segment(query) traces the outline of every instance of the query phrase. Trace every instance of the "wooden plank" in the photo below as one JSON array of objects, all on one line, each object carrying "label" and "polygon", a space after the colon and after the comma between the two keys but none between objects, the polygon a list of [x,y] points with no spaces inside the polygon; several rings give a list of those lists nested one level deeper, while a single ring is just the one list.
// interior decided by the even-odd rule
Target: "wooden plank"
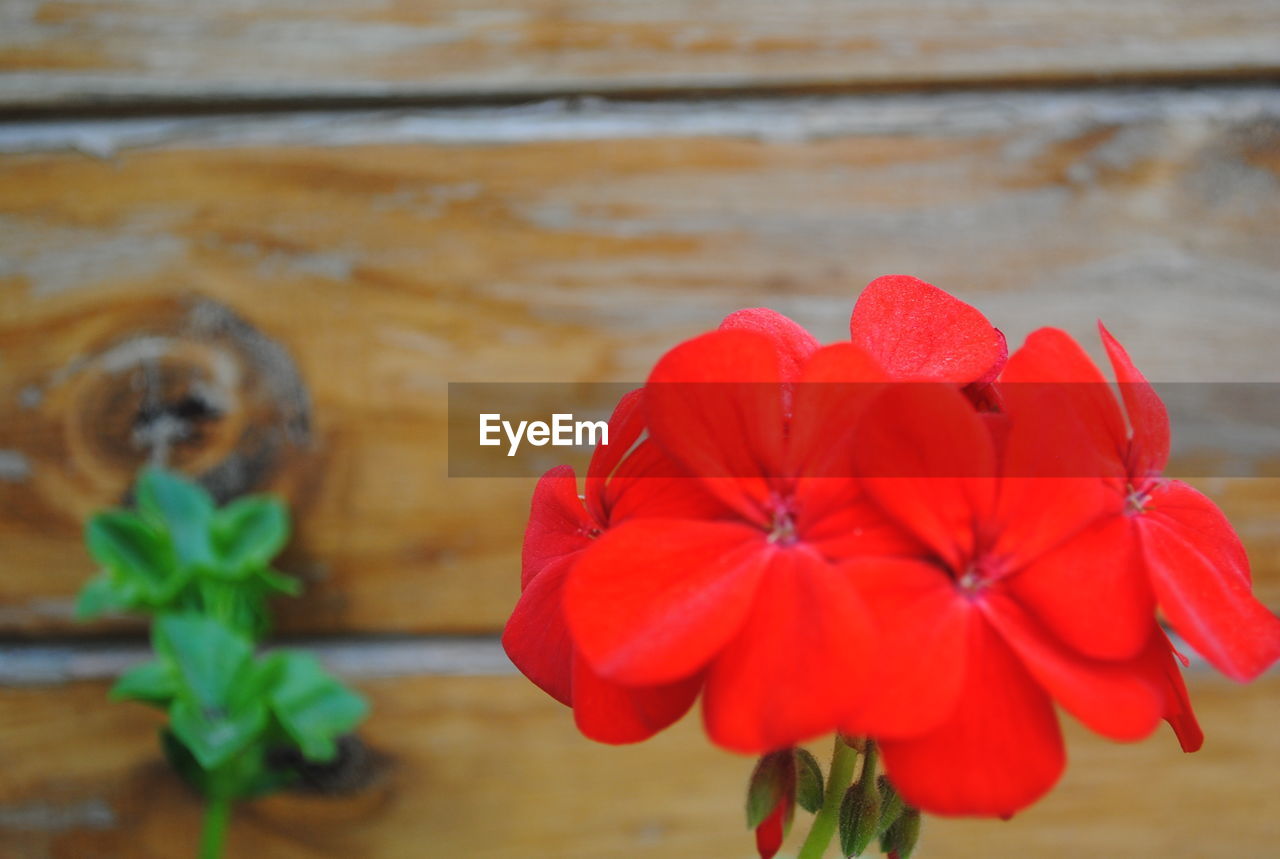
[{"label": "wooden plank", "polygon": [[1270,76],[1280,69],[1280,4],[1275,0],[1216,0],[1212,3],[1136,0],[1120,4],[1103,0],[866,0],[801,0],[781,5],[767,0],[696,4],[685,0],[543,0],[479,3],[474,0],[435,0],[429,4],[275,0],[250,4],[198,3],[182,0],[8,0],[0,9],[0,108],[81,108],[116,103],[395,98],[461,98],[585,92],[667,92],[675,90],[809,89],[912,85]]},{"label": "wooden plank", "polygon": [[[825,340],[839,340],[856,290],[879,273],[911,271],[982,307],[1017,344],[1030,329],[1052,322],[1093,343],[1095,317],[1105,318],[1153,379],[1278,381],[1276,296],[1280,94],[1264,89],[866,98],[699,104],[548,106],[537,109],[9,126],[0,140],[0,462],[0,630],[67,631],[71,597],[91,568],[77,542],[82,516],[118,501],[164,425],[143,407],[141,390],[156,390],[193,437],[168,439],[179,465],[215,474],[223,491],[263,485],[287,493],[298,511],[298,536],[283,565],[308,580],[309,596],[284,607],[285,630],[481,631],[499,627],[515,599],[517,560],[531,480],[445,478],[445,384],[450,381],[637,381],[664,349],[742,306],[768,305],[794,316]],[[1249,541],[1260,594],[1280,607],[1280,488],[1275,480],[1207,480]]]},{"label": "wooden plank", "polygon": [[[712,749],[693,716],[642,746],[612,748],[594,744],[576,735],[568,712],[517,677],[458,678],[420,677],[365,682],[374,714],[361,733],[380,761],[337,795],[283,795],[241,807],[235,814],[228,856],[318,857],[408,857],[426,854],[511,859],[519,857],[692,857],[753,855],[741,818],[742,796],[751,760]],[[1274,800],[1280,788],[1280,736],[1274,729],[1280,681],[1273,673],[1247,688],[1196,672],[1190,686],[1209,741],[1197,755],[1182,755],[1167,729],[1138,745],[1116,745],[1068,724],[1069,765],[1065,777],[1045,801],[1009,822],[925,818],[920,853],[930,858],[1029,855],[1067,859],[1087,855],[1164,859],[1210,855],[1269,856],[1280,835]],[[139,706],[106,703],[101,682],[40,689],[0,690],[0,754],[6,765],[0,786],[0,854],[28,857],[168,857],[187,854],[200,825],[198,801],[160,764],[152,715]],[[793,834],[791,851],[805,828],[802,821]]]}]

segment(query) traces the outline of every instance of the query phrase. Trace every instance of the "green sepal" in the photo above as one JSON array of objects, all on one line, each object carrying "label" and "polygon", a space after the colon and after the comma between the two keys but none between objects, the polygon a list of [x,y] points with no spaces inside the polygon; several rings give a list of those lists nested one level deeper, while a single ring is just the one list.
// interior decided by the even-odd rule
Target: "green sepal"
[{"label": "green sepal", "polygon": [[796,763],[792,748],[766,754],[759,759],[750,777],[747,794],[746,811],[748,829],[756,829],[781,803],[794,801],[796,787]]},{"label": "green sepal", "polygon": [[279,651],[268,658],[280,661],[281,678],[270,698],[272,710],[282,727],[308,760],[315,762],[329,762],[337,756],[336,739],[356,726],[367,715],[369,707],[363,696],[348,688],[326,671],[312,654],[296,651]]},{"label": "green sepal", "polygon": [[213,540],[222,568],[240,579],[267,565],[282,550],[290,536],[290,525],[287,510],[277,498],[259,495],[240,498],[215,513],[213,524]]},{"label": "green sepal", "polygon": [[842,801],[839,816],[839,831],[841,855],[845,857],[861,856],[878,833],[881,810],[880,794],[873,778],[864,776],[848,788]]},{"label": "green sepal", "polygon": [[139,509],[148,521],[167,530],[179,561],[182,565],[212,565],[215,559],[210,531],[215,507],[212,497],[198,484],[170,471],[156,467],[146,467],[137,481],[136,494]]},{"label": "green sepal", "polygon": [[824,778],[819,764],[815,757],[804,748],[795,748],[796,781],[796,801],[803,809],[811,813],[816,813],[821,809],[824,799]]},{"label": "green sepal", "polygon": [[128,670],[118,678],[108,694],[111,700],[134,700],[166,708],[169,703],[178,693],[178,685],[172,665],[161,660],[151,660]]}]

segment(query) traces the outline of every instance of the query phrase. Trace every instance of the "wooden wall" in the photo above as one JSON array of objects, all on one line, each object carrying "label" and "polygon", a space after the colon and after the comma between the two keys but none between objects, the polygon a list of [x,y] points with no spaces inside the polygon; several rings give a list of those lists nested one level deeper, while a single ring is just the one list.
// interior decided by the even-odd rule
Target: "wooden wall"
[{"label": "wooden wall", "polygon": [[[856,290],[879,273],[913,272],[979,305],[1016,343],[1036,326],[1055,323],[1087,339],[1101,316],[1154,379],[1280,382],[1280,184],[1280,1],[918,0],[867,3],[655,0],[196,3],[179,0],[0,0],[0,638],[0,849],[16,856],[172,856],[189,837],[197,806],[158,765],[152,725],[140,709],[103,701],[104,682],[132,650],[133,623],[72,624],[71,597],[92,568],[77,539],[84,515],[119,501],[160,429],[136,416],[157,404],[182,417],[186,438],[169,437],[172,458],[223,494],[275,488],[296,506],[299,532],[282,565],[308,582],[307,596],[281,607],[285,634],[309,636],[375,700],[367,735],[379,755],[343,794],[275,799],[243,810],[231,845],[243,856],[747,856],[738,800],[750,762],[708,749],[692,720],[643,749],[609,750],[576,738],[566,714],[507,669],[491,640],[515,601],[519,542],[531,481],[446,478],[445,391],[448,381],[636,381],[663,349],[741,306],[769,305],[838,340]],[[1211,735],[1204,753],[1183,759],[1167,736],[1124,750],[1076,734],[1074,769],[1053,799],[1016,822],[929,822],[926,855],[1264,856],[1277,842],[1275,677],[1244,690],[1194,668],[1190,681]],[[1280,610],[1280,485],[1272,478],[1198,480],[1227,509],[1248,543],[1260,595]]]}]

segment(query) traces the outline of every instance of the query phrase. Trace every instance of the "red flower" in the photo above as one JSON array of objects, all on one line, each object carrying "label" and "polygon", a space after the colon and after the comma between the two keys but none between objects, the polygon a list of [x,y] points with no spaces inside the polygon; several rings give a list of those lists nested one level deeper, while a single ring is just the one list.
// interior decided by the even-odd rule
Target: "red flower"
[{"label": "red flower", "polygon": [[585,735],[603,742],[622,743],[642,740],[677,720],[692,705],[701,683],[696,675],[646,688],[625,687],[600,678],[580,657],[564,623],[561,602],[565,581],[584,551],[607,529],[626,520],[660,512],[664,515],[704,515],[718,507],[693,481],[670,478],[671,468],[651,444],[643,442],[628,455],[643,429],[639,391],[624,396],[610,420],[611,445],[598,447],[589,463],[585,496],[579,499],[574,471],[566,465],[551,469],[541,478],[535,490],[523,550],[522,593],[502,636],[503,647],[516,666],[544,691],[573,708],[578,727]]},{"label": "red flower", "polygon": [[[858,708],[873,658],[869,619],[847,577],[834,570],[832,561],[871,552],[907,551],[916,543],[860,500],[851,474],[849,438],[869,389],[833,386],[837,382],[865,383],[903,375],[982,383],[997,373],[1005,358],[1004,339],[977,311],[920,280],[882,277],[868,287],[850,319],[854,343],[823,348],[797,324],[769,310],[745,310],[726,319],[720,330],[680,345],[660,361],[646,386],[645,410],[651,440],[732,513],[695,518],[643,518],[610,529],[579,561],[565,590],[565,610],[574,642],[588,665],[612,681],[630,688],[674,683],[705,671],[704,718],[713,741],[741,751],[768,751],[828,732]],[[871,360],[857,342],[873,343],[877,359]]]},{"label": "red flower", "polygon": [[631,686],[670,683],[705,672],[703,711],[708,733],[717,744],[749,753],[779,749],[833,730],[862,700],[870,667],[871,622],[849,578],[836,570],[831,557],[896,544],[901,539],[856,501],[853,482],[780,476],[811,474],[839,446],[838,429],[855,404],[826,395],[827,385],[801,386],[790,404],[783,382],[867,381],[879,377],[877,367],[851,343],[828,347],[793,363],[781,358],[798,338],[772,336],[731,326],[678,345],[658,362],[644,391],[650,439],[726,505],[727,515],[702,518],[638,518],[611,529],[583,556],[566,588],[565,609],[572,635],[587,662],[608,679]]},{"label": "red flower", "polygon": [[[1103,339],[1122,387],[1123,412],[1097,369],[1065,333],[1043,329],[1009,360],[1003,336],[978,311],[914,277],[890,276],[870,283],[852,311],[850,342],[823,348],[795,322],[761,308],[732,314],[718,330],[678,345],[659,360],[643,390],[623,398],[610,422],[611,445],[594,452],[581,499],[572,469],[551,469],[537,485],[525,541],[521,597],[502,637],[510,657],[536,684],[573,709],[583,734],[609,743],[641,740],[683,715],[701,690],[706,731],[716,744],[743,752],[773,752],[837,729],[878,739],[887,775],[911,806],[948,814],[1011,815],[1050,789],[1065,763],[1055,702],[1093,730],[1120,741],[1144,737],[1165,717],[1189,752],[1202,740],[1171,645],[1154,618],[1157,604],[1191,645],[1233,678],[1250,679],[1280,657],[1280,621],[1252,597],[1245,551],[1221,512],[1193,488],[1160,476],[1169,456],[1169,420],[1158,397],[1104,328]],[[756,829],[761,856],[777,852],[785,826],[781,804]]]},{"label": "red flower", "polygon": [[1252,595],[1249,561],[1237,535],[1215,504],[1187,484],[1160,476],[1169,459],[1170,429],[1165,406],[1118,342],[1100,325],[1099,330],[1121,388],[1124,415],[1100,372],[1076,342],[1061,330],[1043,329],[1032,334],[1010,362],[1002,380],[1027,390],[1009,394],[1035,400],[1027,406],[1054,412],[1054,448],[1073,451],[1110,489],[1104,514],[1090,530],[1064,548],[1034,576],[1020,580],[1019,592],[1041,621],[1072,646],[1102,658],[1126,658],[1144,648],[1154,604],[1158,604],[1175,630],[1218,669],[1238,680],[1251,680],[1280,657],[1280,621]]},{"label": "red flower", "polygon": [[[846,730],[879,736],[888,775],[910,804],[939,813],[1009,815],[1031,803],[1051,787],[1064,765],[1062,742],[1053,700],[1101,734],[1128,741],[1150,733],[1164,708],[1164,698],[1138,665],[1099,661],[1075,651],[1038,624],[1018,594],[1017,581],[1100,514],[1102,493],[1098,479],[997,477],[1035,452],[1042,428],[1032,415],[1013,414],[998,423],[979,415],[955,388],[935,385],[896,386],[876,402],[857,439],[864,489],[885,512],[927,548],[919,558],[860,559],[847,564],[880,626],[880,674],[870,706]],[[1158,634],[1149,615],[1146,636]]]}]

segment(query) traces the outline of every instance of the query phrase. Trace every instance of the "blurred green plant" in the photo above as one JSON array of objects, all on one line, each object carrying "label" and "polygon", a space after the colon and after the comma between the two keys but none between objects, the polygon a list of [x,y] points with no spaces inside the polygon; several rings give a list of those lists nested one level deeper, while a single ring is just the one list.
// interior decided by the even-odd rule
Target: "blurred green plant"
[{"label": "blurred green plant", "polygon": [[219,509],[203,487],[163,468],[147,467],[136,483],[136,511],[117,509],[96,514],[86,525],[88,551],[104,568],[84,586],[77,600],[77,616],[85,620],[105,613],[138,612],[152,615],[151,641],[155,657],[123,674],[109,693],[113,700],[135,700],[167,712],[169,720],[161,735],[163,749],[174,768],[208,799],[200,852],[202,859],[221,856],[233,801],[280,789],[297,779],[297,771],[279,763],[281,750],[296,749],[307,763],[327,763],[337,757],[337,739],[360,723],[368,713],[367,701],[327,672],[312,654],[291,649],[256,654],[256,645],[271,627],[268,600],[276,594],[298,595],[300,583],[269,566],[289,539],[289,516],[282,502],[269,496],[245,496]]}]

